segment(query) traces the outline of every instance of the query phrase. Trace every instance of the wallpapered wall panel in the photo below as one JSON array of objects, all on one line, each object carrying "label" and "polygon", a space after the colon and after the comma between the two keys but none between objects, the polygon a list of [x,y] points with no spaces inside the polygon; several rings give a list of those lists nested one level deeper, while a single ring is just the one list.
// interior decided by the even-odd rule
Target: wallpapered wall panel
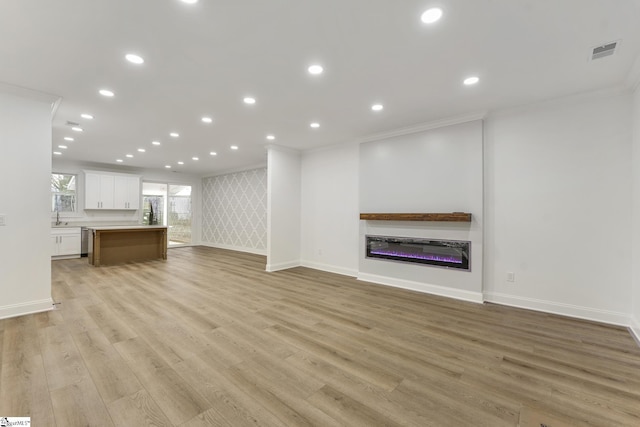
[{"label": "wallpapered wall panel", "polygon": [[261,168],[237,173],[205,178],[203,180],[203,211],[202,242],[241,250],[245,249],[266,250],[267,244],[267,168]]}]

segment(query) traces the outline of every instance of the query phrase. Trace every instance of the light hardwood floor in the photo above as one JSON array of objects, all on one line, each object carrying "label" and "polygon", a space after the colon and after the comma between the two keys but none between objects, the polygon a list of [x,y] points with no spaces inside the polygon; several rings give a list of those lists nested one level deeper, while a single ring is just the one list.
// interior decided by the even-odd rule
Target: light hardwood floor
[{"label": "light hardwood floor", "polygon": [[275,273],[264,273],[265,257],[195,246],[169,250],[169,260],[94,268],[85,259],[53,261],[53,298],[61,305],[54,311],[0,321],[0,416],[30,416],[34,426],[308,426],[542,426],[640,426],[640,350],[626,329],[489,304],[479,305],[360,282],[347,277],[301,268]]}]

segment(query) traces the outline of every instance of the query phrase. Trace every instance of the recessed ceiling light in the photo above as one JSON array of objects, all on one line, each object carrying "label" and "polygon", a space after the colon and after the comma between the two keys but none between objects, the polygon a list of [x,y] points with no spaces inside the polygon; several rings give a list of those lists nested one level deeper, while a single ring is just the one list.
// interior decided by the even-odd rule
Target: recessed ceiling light
[{"label": "recessed ceiling light", "polygon": [[162,144],[158,141],[152,141],[152,144],[156,146],[158,146]]},{"label": "recessed ceiling light", "polygon": [[243,102],[247,104],[252,105],[256,103],[256,99],[252,97],[245,97],[243,100]]},{"label": "recessed ceiling light", "polygon": [[194,156],[193,158],[192,156],[192,160],[197,161],[199,160],[199,158]]},{"label": "recessed ceiling light", "polygon": [[147,151],[143,148],[139,148],[137,151],[143,153]]},{"label": "recessed ceiling light", "polygon": [[116,159],[116,162],[121,163],[124,161],[121,159]]},{"label": "recessed ceiling light", "polygon": [[94,118],[94,116],[90,114],[84,113],[80,115],[82,116],[81,117],[85,119],[89,119],[89,120]]},{"label": "recessed ceiling light", "polygon": [[144,63],[144,59],[138,55],[134,54],[129,54],[125,55],[126,60],[132,63],[137,64],[142,64]]},{"label": "recessed ceiling light", "polygon": [[316,122],[314,122],[310,124],[310,127],[313,128],[319,128],[320,126],[320,124]]},{"label": "recessed ceiling light", "polygon": [[71,128],[73,131],[78,132],[83,132],[83,129],[79,127],[75,126]]},{"label": "recessed ceiling light", "polygon": [[432,8],[427,10],[421,15],[421,19],[423,23],[427,24],[431,24],[436,22],[441,19],[443,13],[442,9],[438,8]]},{"label": "recessed ceiling light", "polygon": [[230,148],[232,150],[237,150],[240,148],[236,145],[231,145]]},{"label": "recessed ceiling light", "polygon": [[178,138],[179,136],[179,134],[175,132],[171,132],[173,133],[170,133],[170,136],[174,138]]},{"label": "recessed ceiling light", "polygon": [[135,157],[131,154],[126,154],[126,157],[128,158],[132,158]]},{"label": "recessed ceiling light", "polygon": [[69,141],[74,141],[74,138],[70,137],[64,137],[64,140]]},{"label": "recessed ceiling light", "polygon": [[206,116],[201,118],[201,121],[205,123],[212,123],[213,119],[210,117],[206,117]]},{"label": "recessed ceiling light", "polygon": [[479,82],[479,78],[477,76],[473,76],[467,78],[463,81],[464,85],[473,85]]},{"label": "recessed ceiling light", "polygon": [[189,4],[193,4],[197,3],[198,0],[180,0],[183,2]]},{"label": "recessed ceiling light", "polygon": [[267,135],[266,138],[268,140],[275,140],[275,136],[273,135]]},{"label": "recessed ceiling light", "polygon": [[209,153],[211,156],[217,156],[217,153],[213,151]]},{"label": "recessed ceiling light", "polygon": [[177,165],[184,165],[184,163],[185,162],[181,161],[176,162],[179,164]]},{"label": "recessed ceiling light", "polygon": [[106,97],[112,97],[114,96],[114,92],[110,90],[106,89],[103,89],[99,90],[99,92],[100,94]]},{"label": "recessed ceiling light", "polygon": [[323,67],[320,65],[315,64],[308,67],[308,72],[313,75],[318,75],[323,73]]},{"label": "recessed ceiling light", "polygon": [[58,145],[58,148],[62,149],[66,149],[69,148],[65,145]]},{"label": "recessed ceiling light", "polygon": [[169,165],[165,165],[165,169],[166,168],[168,169],[172,167]]},{"label": "recessed ceiling light", "polygon": [[380,111],[384,108],[382,104],[375,104],[371,106],[371,109],[374,111]]},{"label": "recessed ceiling light", "polygon": [[62,155],[62,153],[58,151],[54,151],[53,154],[56,155]]}]

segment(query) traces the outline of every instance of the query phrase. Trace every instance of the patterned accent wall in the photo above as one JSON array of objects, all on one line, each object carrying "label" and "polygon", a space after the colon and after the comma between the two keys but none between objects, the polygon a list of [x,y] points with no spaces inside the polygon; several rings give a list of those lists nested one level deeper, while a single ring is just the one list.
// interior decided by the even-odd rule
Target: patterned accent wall
[{"label": "patterned accent wall", "polygon": [[267,168],[262,168],[242,172],[212,177],[203,178],[203,209],[202,242],[231,249],[255,251],[257,254],[266,251],[267,241]]}]

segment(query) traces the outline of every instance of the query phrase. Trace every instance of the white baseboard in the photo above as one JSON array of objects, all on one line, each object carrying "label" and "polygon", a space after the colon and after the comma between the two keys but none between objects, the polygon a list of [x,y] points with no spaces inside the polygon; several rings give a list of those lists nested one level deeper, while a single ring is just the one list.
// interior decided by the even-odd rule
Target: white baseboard
[{"label": "white baseboard", "polygon": [[24,303],[11,305],[0,306],[0,319],[15,317],[25,315],[52,310],[54,307],[52,298],[48,298],[48,299],[36,301],[32,301]]},{"label": "white baseboard", "polygon": [[300,261],[296,260],[297,261],[291,261],[282,263],[272,264],[267,264],[265,270],[268,272],[274,272],[287,269],[301,266],[301,265]]},{"label": "white baseboard", "polygon": [[306,261],[301,261],[301,266],[310,268],[322,271],[353,277],[358,277],[358,269],[350,269],[327,264],[319,263],[311,261]]},{"label": "white baseboard", "polygon": [[369,274],[359,273],[357,277],[358,280],[379,284],[426,293],[477,303],[483,303],[483,298],[482,293],[463,290],[436,285],[428,284],[383,276]]},{"label": "white baseboard", "polygon": [[235,246],[208,242],[201,242],[200,245],[210,247],[230,250],[249,253],[266,256],[267,254],[266,249],[261,249],[242,247]]},{"label": "white baseboard", "polygon": [[631,319],[628,314],[568,304],[509,295],[506,294],[494,293],[489,292],[484,294],[485,301],[511,306],[555,314],[604,323],[629,327]]},{"label": "white baseboard", "polygon": [[640,346],[640,320],[632,316],[631,319],[629,329],[631,334],[635,340],[638,345]]}]

